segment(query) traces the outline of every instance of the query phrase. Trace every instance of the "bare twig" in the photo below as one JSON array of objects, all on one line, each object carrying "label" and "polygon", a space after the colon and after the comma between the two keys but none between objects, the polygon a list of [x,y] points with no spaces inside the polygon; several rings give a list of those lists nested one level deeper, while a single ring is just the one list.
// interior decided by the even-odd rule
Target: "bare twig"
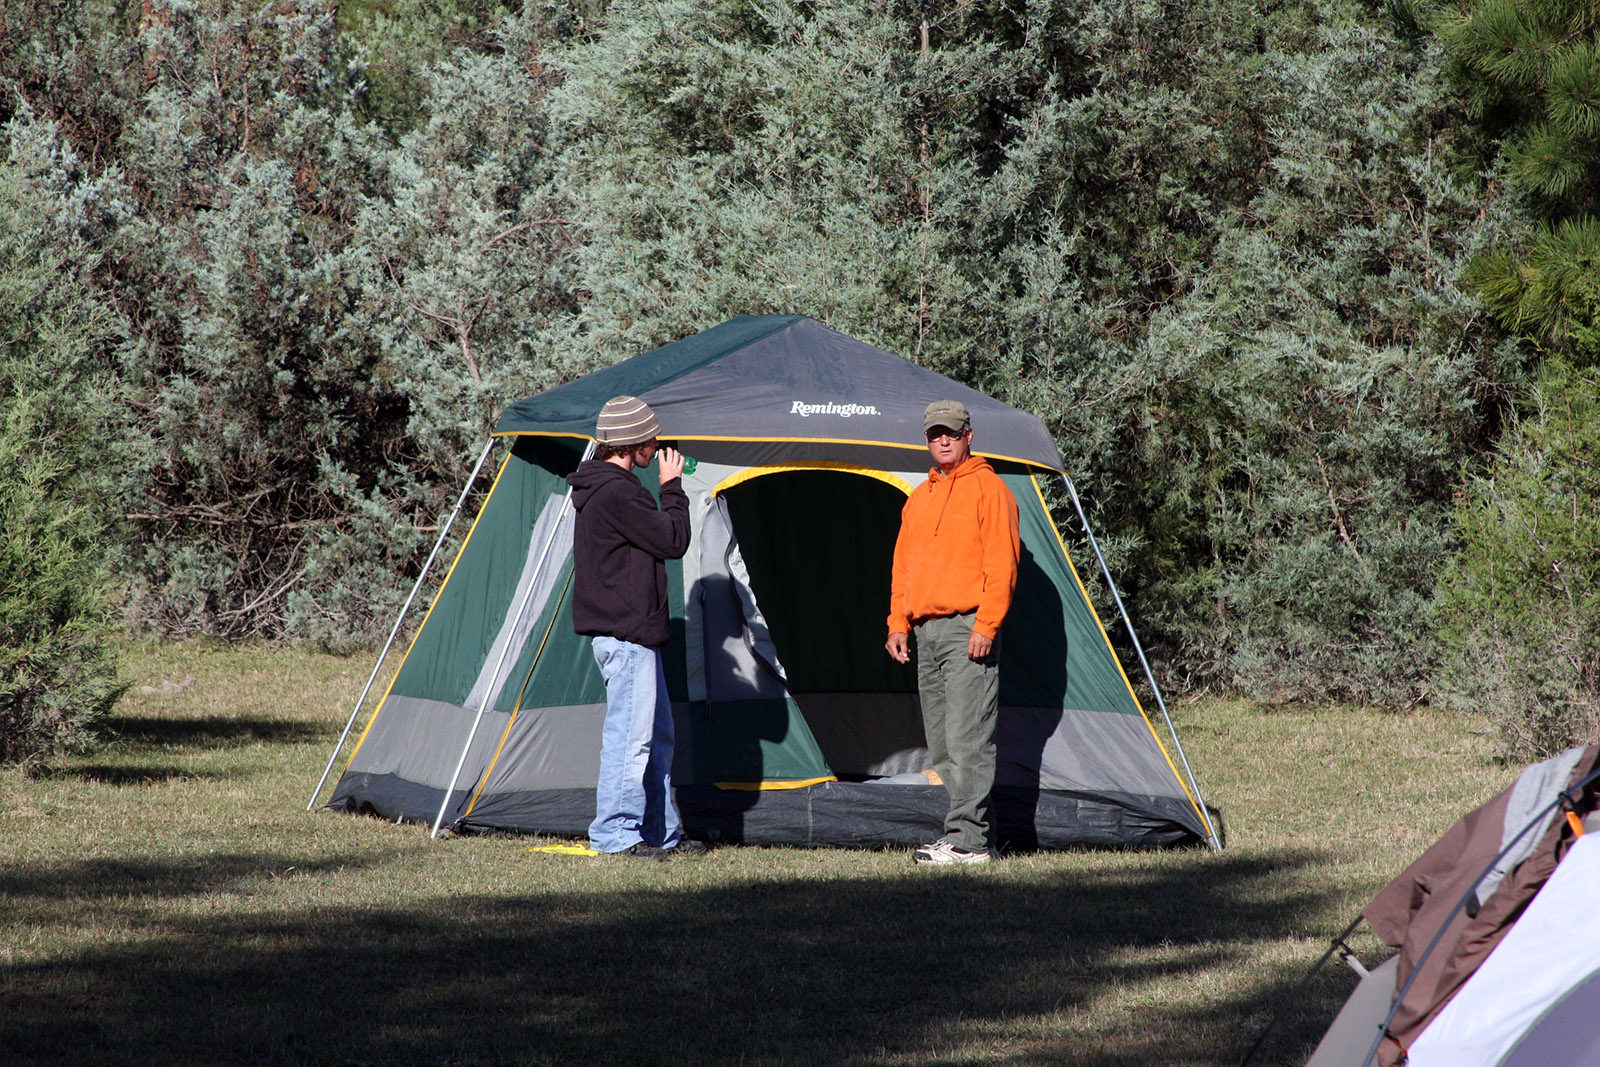
[{"label": "bare twig", "polygon": [[1334,493],[1323,459],[1318,451],[1315,456],[1329,502],[1333,518],[1340,537],[1349,549],[1359,565],[1365,570],[1366,566],[1363,558],[1347,530]]}]

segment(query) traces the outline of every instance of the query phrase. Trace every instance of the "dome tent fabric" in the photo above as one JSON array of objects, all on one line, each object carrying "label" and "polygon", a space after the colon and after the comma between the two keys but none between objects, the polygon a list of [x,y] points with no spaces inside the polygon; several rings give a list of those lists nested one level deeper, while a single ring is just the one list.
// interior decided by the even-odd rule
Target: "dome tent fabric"
[{"label": "dome tent fabric", "polygon": [[[672,774],[687,834],[705,839],[770,844],[875,846],[916,844],[938,835],[945,808],[943,788],[929,781],[913,672],[884,654],[882,624],[900,502],[928,471],[920,415],[931,399],[958,398],[972,411],[975,452],[989,458],[1019,502],[1024,550],[1016,600],[1001,635],[1002,683],[995,821],[1001,843],[1019,847],[1160,846],[1213,838],[1193,776],[1184,781],[1136,697],[1053,526],[1037,477],[1061,475],[1061,457],[1039,419],[801,316],[738,318],[508,407],[492,435],[510,445],[491,490],[407,654],[349,756],[328,806],[467,829],[501,829],[582,836],[592,815],[605,691],[585,639],[572,633],[570,612],[572,514],[563,479],[584,457],[600,406],[615,394],[639,396],[655,409],[663,434],[699,461],[685,480],[694,531],[688,556],[668,566],[675,638],[665,654],[679,737]],[[654,468],[640,472],[654,492]]]},{"label": "dome tent fabric", "polygon": [[1600,882],[1600,836],[1588,834],[1577,840],[1509,932],[1410,1048],[1409,1067],[1545,1067],[1556,1064],[1600,1066],[1600,913],[1594,906],[1594,890]]},{"label": "dome tent fabric", "polygon": [[1600,926],[1590,902],[1600,867],[1600,822],[1595,813],[1600,747],[1574,748],[1523,769],[1514,783],[1460,819],[1369,903],[1360,916],[1396,954],[1368,972],[1317,1046],[1306,1067],[1457,1067],[1600,1063]]}]

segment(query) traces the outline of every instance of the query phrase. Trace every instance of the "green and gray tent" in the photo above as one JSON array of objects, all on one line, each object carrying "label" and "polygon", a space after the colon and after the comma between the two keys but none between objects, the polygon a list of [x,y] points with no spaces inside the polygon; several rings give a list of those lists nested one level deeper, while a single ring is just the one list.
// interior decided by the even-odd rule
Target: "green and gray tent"
[{"label": "green and gray tent", "polygon": [[[693,532],[689,554],[668,566],[675,636],[665,655],[678,732],[673,778],[688,836],[728,842],[829,846],[910,845],[939,836],[947,798],[929,776],[913,668],[894,663],[883,649],[892,552],[905,495],[928,474],[920,414],[931,399],[961,399],[972,413],[975,452],[988,458],[1020,504],[1022,561],[1014,603],[1003,629],[995,820],[1000,841],[1016,847],[1157,846],[1217,838],[1168,722],[1176,762],[1147,718],[1055,529],[1038,479],[1063,477],[1059,451],[1039,419],[801,316],[758,316],[734,320],[512,405],[493,431],[509,447],[486,500],[387,691],[358,734],[359,703],[333,760],[357,737],[328,806],[443,827],[584,835],[592,817],[606,692],[586,639],[574,634],[570,617],[573,515],[564,479],[587,453],[600,406],[619,393],[639,396],[655,409],[664,436],[698,461],[686,478]],[[654,492],[654,467],[640,473]]]}]

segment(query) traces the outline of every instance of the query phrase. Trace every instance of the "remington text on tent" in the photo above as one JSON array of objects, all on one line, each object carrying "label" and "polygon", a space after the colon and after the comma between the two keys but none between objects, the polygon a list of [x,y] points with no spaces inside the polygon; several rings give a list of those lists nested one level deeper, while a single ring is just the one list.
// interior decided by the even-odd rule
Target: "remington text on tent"
[{"label": "remington text on tent", "polygon": [[803,417],[809,417],[813,415],[830,415],[846,418],[857,415],[881,415],[876,406],[851,403],[808,403],[798,400],[793,402],[790,414],[797,414]]}]

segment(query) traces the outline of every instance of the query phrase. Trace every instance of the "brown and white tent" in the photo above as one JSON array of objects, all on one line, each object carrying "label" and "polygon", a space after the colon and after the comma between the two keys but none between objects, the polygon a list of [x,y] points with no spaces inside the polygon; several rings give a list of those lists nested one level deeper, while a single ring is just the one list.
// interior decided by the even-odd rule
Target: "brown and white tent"
[{"label": "brown and white tent", "polygon": [[1600,747],[1575,748],[1525,769],[1514,784],[1463,818],[1385,888],[1362,912],[1367,923],[1396,954],[1364,978],[1307,1063],[1307,1067],[1397,1067],[1474,1067],[1478,1065],[1600,1065],[1600,909],[1594,906],[1600,883],[1600,833],[1583,833],[1595,827],[1596,779]]}]

